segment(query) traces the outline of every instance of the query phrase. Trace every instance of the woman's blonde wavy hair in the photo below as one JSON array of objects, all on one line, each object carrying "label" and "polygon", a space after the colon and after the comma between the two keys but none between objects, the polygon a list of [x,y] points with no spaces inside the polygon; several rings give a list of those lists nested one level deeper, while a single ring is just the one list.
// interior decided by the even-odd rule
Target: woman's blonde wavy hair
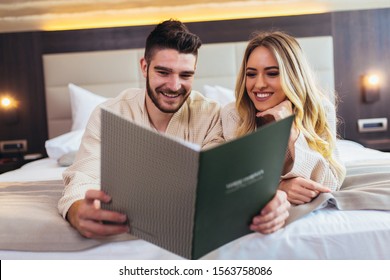
[{"label": "woman's blonde wavy hair", "polygon": [[323,104],[323,99],[327,97],[316,84],[310,68],[296,39],[293,37],[281,31],[275,31],[273,32],[258,32],[250,41],[246,49],[236,83],[235,96],[236,94],[236,108],[241,120],[240,126],[238,127],[237,136],[241,136],[253,131],[256,129],[256,109],[249,97],[246,90],[246,74],[247,62],[252,51],[258,47],[263,46],[272,52],[278,63],[280,76],[281,86],[286,96],[293,105],[293,112],[295,115],[294,123],[296,127],[305,137],[310,147],[321,154],[326,158],[336,171],[341,172],[344,168],[333,158],[333,151],[335,148],[335,136],[329,126]]}]

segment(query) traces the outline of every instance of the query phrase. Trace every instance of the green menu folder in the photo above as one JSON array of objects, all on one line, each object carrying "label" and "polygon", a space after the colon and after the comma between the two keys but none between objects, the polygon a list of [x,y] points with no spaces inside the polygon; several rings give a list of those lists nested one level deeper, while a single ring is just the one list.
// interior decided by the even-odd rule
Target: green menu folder
[{"label": "green menu folder", "polygon": [[202,151],[198,146],[138,125],[108,110],[102,109],[101,176],[101,186],[112,198],[112,203],[101,205],[105,209],[119,211],[127,214],[132,234],[188,259],[197,259],[219,247],[250,232],[249,227],[252,219],[274,195],[278,186],[285,156],[293,116],[267,125],[248,135]]}]

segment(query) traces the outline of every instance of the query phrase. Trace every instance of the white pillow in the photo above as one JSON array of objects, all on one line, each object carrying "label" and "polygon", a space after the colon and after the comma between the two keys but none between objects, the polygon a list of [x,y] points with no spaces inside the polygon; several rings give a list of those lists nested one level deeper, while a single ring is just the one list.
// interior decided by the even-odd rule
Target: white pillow
[{"label": "white pillow", "polygon": [[73,131],[83,129],[86,127],[87,123],[92,112],[98,105],[107,100],[107,98],[97,95],[83,88],[77,86],[73,84],[69,84],[68,87],[70,95],[71,107],[73,124],[71,130]]},{"label": "white pillow", "polygon": [[203,94],[207,97],[216,101],[222,105],[220,106],[224,106],[227,104],[235,101],[235,97],[234,92],[233,90],[216,85],[217,86],[204,85],[203,90],[204,90]]},{"label": "white pillow", "polygon": [[78,151],[84,131],[84,129],[78,130],[69,132],[48,140],[45,143],[46,152],[50,158],[58,159],[64,155],[73,152]]}]

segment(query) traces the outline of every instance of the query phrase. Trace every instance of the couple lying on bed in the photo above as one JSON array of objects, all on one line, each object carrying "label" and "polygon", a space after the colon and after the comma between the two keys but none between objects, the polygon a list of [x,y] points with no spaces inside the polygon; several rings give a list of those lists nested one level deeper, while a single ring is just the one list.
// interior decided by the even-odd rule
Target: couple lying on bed
[{"label": "couple lying on bed", "polygon": [[100,209],[99,204],[110,202],[110,196],[100,191],[100,107],[107,107],[140,124],[200,145],[205,148],[251,132],[261,125],[295,114],[279,189],[271,201],[254,217],[250,226],[251,230],[263,233],[270,233],[282,228],[289,214],[290,203],[301,204],[309,202],[321,193],[337,190],[344,179],[345,170],[338,159],[335,149],[336,118],[334,106],[320,91],[314,83],[299,46],[295,39],[281,32],[259,33],[249,43],[245,52],[236,87],[236,103],[225,106],[221,112],[218,104],[205,99],[200,93],[191,90],[196,66],[198,48],[202,45],[199,37],[189,32],[186,26],[178,21],[169,20],[157,25],[147,38],[144,57],[140,62],[142,72],[146,80],[146,89],[128,89],[115,98],[107,101],[95,109],[90,119],[75,161],[63,174],[65,186],[63,197],[59,200],[59,211],[83,236],[92,238],[128,232],[129,228],[124,223],[127,217],[120,213]]}]

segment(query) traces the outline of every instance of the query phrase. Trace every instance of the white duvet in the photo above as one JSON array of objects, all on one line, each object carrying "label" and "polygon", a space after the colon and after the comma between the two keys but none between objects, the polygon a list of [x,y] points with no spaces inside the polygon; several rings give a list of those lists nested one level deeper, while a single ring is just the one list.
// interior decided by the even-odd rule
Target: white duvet
[{"label": "white duvet", "polygon": [[[330,204],[324,208],[314,211],[289,224],[283,229],[275,233],[268,235],[253,233],[238,239],[214,251],[203,257],[205,259],[390,259],[390,211],[366,210],[356,210],[342,211],[338,210]],[[84,250],[72,252],[46,252],[18,251],[0,250],[0,259],[181,259],[179,257],[143,240],[131,240],[108,243]],[[341,156],[348,169],[363,170],[365,165],[371,166],[378,164],[385,168],[390,167],[390,154],[364,148],[355,142],[347,141],[339,141],[338,145]],[[55,160],[43,159],[28,164],[17,170],[0,175],[0,182],[55,180],[60,180],[63,168],[58,167]]]}]

